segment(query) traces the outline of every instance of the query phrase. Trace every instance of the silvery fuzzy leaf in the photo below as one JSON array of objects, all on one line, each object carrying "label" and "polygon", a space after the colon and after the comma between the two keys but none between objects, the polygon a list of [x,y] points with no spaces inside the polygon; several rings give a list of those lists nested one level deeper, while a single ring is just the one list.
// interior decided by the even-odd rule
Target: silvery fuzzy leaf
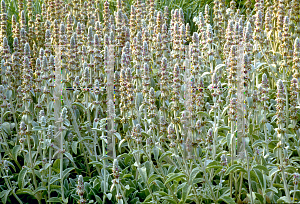
[{"label": "silvery fuzzy leaf", "polygon": [[7,90],[6,93],[6,98],[10,99],[12,95],[12,91],[11,90]]},{"label": "silvery fuzzy leaf", "polygon": [[64,126],[65,124],[68,128],[70,125],[70,121],[68,119],[64,119]]},{"label": "silvery fuzzy leaf", "polygon": [[109,200],[111,200],[112,196],[112,195],[113,194],[110,193],[106,194],[106,195]]},{"label": "silvery fuzzy leaf", "polygon": [[272,123],[277,119],[277,115],[274,115],[272,118],[270,123]]},{"label": "silvery fuzzy leaf", "polygon": [[6,122],[4,122],[1,126],[4,131],[9,135],[11,134],[11,132],[10,123]]}]

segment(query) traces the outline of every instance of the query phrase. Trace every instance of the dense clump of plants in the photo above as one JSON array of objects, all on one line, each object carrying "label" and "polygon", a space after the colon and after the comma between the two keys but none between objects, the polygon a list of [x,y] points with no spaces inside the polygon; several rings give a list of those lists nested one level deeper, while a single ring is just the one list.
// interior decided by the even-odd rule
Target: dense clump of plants
[{"label": "dense clump of plants", "polygon": [[[111,9],[109,1],[75,0],[16,1],[6,2],[2,0],[0,8],[0,112],[0,196],[2,203],[106,203],[128,204],[145,203],[197,203],[291,203],[300,201],[299,185],[300,147],[299,119],[300,38],[300,3],[296,0],[256,0],[254,5],[250,0],[245,2],[242,12],[233,0],[227,5],[224,0],[215,0],[192,19],[187,19],[183,9],[158,8],[154,0],[117,1],[115,10]],[[194,23],[193,33],[187,20]],[[12,14],[13,8],[18,10],[20,15]]]}]

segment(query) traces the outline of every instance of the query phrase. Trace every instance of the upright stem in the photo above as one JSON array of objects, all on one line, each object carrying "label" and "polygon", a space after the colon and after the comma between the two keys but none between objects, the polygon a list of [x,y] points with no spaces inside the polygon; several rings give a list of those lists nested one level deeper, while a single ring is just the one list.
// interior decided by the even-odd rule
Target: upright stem
[{"label": "upright stem", "polygon": [[48,199],[50,199],[51,195],[51,191],[50,182],[52,175],[52,166],[51,161],[52,163],[52,147],[50,147],[49,150],[49,163],[51,164],[49,167],[49,171],[48,182]]},{"label": "upright stem", "polygon": [[249,166],[249,158],[247,153],[245,149],[245,151],[247,160],[247,172],[248,176],[249,190],[250,194],[251,204],[253,204],[252,190],[251,185],[251,181],[250,172],[251,170]]},{"label": "upright stem", "polygon": [[240,200],[242,187],[243,181],[243,172],[240,173],[241,181],[240,179],[239,193],[238,197]]},{"label": "upright stem", "polygon": [[[64,201],[64,189],[63,174],[63,144],[64,140],[63,135],[63,131],[61,131],[60,150],[61,151],[60,154],[61,152],[60,157],[60,176],[61,188],[61,192],[63,203]],[[61,127],[63,127],[63,121],[61,121]]]},{"label": "upright stem", "polygon": [[298,185],[294,185],[293,200],[292,200],[294,203],[295,199],[296,187]]},{"label": "upright stem", "polygon": [[[104,177],[104,193],[103,200],[103,204],[105,204],[106,192],[106,160],[107,159],[103,159],[103,163]],[[104,158],[106,157],[105,141],[102,139],[102,153]],[[102,137],[104,137],[104,132],[102,132]]]},{"label": "upright stem", "polygon": [[[213,160],[215,160],[216,154],[216,149],[217,143],[216,145],[217,139],[217,125],[216,114],[216,110],[214,110],[214,131],[213,146]],[[216,102],[215,105],[216,107]]]},{"label": "upright stem", "polygon": [[[234,163],[234,142],[232,141],[236,141],[234,139],[234,124],[232,120],[231,122],[231,139],[232,137],[231,142],[231,167]],[[232,173],[230,173],[230,195],[232,198],[232,183],[233,177]]]},{"label": "upright stem", "polygon": [[87,111],[87,116],[89,125],[91,126],[90,113],[88,105],[88,91],[86,91],[85,95],[85,99]]},{"label": "upright stem", "polygon": [[[282,147],[281,147],[277,150],[279,150],[280,163],[282,176],[284,185],[285,192],[286,196],[289,201],[290,202],[291,202],[290,195],[286,180],[285,175],[285,173],[283,164],[283,160],[284,158],[282,156]],[[280,141],[284,141],[283,135],[280,133],[279,135]],[[283,128],[283,124],[279,124],[279,129],[282,130]],[[280,145],[284,145],[284,142],[283,143]]]}]

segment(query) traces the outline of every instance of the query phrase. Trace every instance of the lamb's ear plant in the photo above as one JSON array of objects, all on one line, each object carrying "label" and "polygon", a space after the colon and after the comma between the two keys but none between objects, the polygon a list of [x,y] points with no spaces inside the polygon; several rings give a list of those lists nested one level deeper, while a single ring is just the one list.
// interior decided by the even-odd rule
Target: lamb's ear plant
[{"label": "lamb's ear plant", "polygon": [[267,155],[269,152],[269,139],[267,130],[267,126],[269,126],[269,123],[267,123],[268,105],[269,101],[268,102],[269,97],[267,95],[269,92],[268,88],[269,90],[268,80],[266,74],[263,74],[262,79],[262,87],[263,95],[262,99],[263,105],[262,103],[264,113],[262,121],[263,121],[264,127],[264,131],[266,147],[266,152],[264,152],[264,155]]},{"label": "lamb's ear plant", "polygon": [[299,134],[299,74],[300,38],[299,2],[295,0],[228,2],[224,0],[173,2],[135,1],[73,1],[68,3],[61,1],[2,1],[0,5],[0,188],[1,203],[129,203],[181,203],[285,203],[298,202],[300,198],[298,187]]},{"label": "lamb's ear plant", "polygon": [[284,85],[282,81],[283,80],[278,80],[277,85],[277,99],[276,97],[277,104],[276,108],[277,112],[276,112],[278,123],[277,134],[278,140],[279,138],[278,147],[278,158],[279,170],[281,171],[284,188],[286,199],[290,202],[291,200],[286,178],[284,161],[283,154],[283,150],[285,147],[287,142],[286,133],[286,128],[284,128],[285,120],[287,120],[284,115],[285,113],[285,103],[284,105],[285,99],[285,94],[286,94]]}]

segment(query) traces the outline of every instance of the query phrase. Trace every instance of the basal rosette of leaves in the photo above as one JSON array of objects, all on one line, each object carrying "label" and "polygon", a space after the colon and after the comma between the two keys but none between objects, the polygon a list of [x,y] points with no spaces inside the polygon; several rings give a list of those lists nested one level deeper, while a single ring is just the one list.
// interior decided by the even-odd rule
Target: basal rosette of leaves
[{"label": "basal rosette of leaves", "polygon": [[262,0],[241,2],[218,0],[206,2],[138,1],[63,1],[59,0],[35,1],[2,1],[0,8],[0,196],[2,203],[115,203],[119,204],[152,203],[197,203],[297,203],[300,199],[299,187],[300,137],[299,126],[300,12],[300,4],[297,0],[288,1]]}]

